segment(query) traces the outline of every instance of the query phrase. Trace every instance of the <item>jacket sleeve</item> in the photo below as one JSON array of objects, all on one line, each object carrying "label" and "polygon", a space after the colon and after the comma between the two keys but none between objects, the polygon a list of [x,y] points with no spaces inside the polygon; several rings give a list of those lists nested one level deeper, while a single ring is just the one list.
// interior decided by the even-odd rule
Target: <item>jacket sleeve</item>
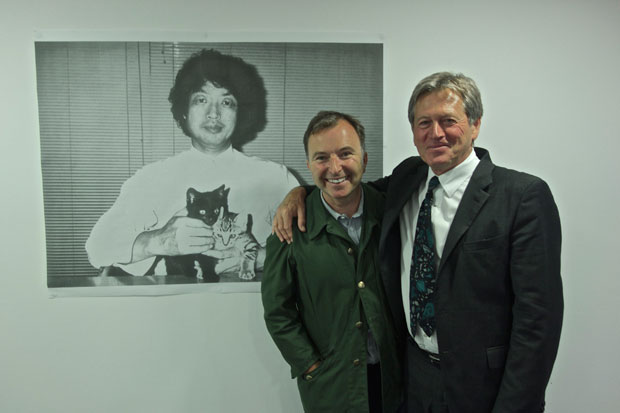
[{"label": "jacket sleeve", "polygon": [[385,176],[387,177],[380,178],[374,181],[368,182],[369,185],[378,191],[382,193],[387,193],[388,188],[390,179],[390,176]]},{"label": "jacket sleeve", "polygon": [[286,361],[291,367],[291,374],[292,378],[299,376],[313,364],[320,359],[320,354],[316,349],[303,324],[297,305],[297,297],[296,266],[292,251],[294,244],[281,243],[276,236],[272,235],[267,239],[266,256],[261,289],[265,320],[268,331]]},{"label": "jacket sleeve", "polygon": [[523,412],[540,412],[544,405],[544,394],[556,356],[560,337],[563,314],[563,297],[560,270],[561,231],[558,211],[549,188],[544,181],[537,179],[524,190],[513,226],[511,237],[510,275],[514,294],[513,317],[509,348],[502,380],[492,413]]}]

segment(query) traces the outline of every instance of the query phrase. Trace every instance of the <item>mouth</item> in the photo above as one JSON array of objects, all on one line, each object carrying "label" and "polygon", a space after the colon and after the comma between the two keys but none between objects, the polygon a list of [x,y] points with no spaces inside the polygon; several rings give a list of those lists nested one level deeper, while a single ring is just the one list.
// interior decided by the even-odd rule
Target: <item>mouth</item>
[{"label": "mouth", "polygon": [[217,134],[221,132],[225,126],[220,123],[210,123],[203,126],[203,129],[212,134]]},{"label": "mouth", "polygon": [[447,148],[450,146],[446,144],[441,144],[437,145],[433,145],[427,148],[433,150],[434,149]]},{"label": "mouth", "polygon": [[338,184],[342,183],[346,180],[346,176],[338,178],[327,178],[326,181],[332,184]]}]

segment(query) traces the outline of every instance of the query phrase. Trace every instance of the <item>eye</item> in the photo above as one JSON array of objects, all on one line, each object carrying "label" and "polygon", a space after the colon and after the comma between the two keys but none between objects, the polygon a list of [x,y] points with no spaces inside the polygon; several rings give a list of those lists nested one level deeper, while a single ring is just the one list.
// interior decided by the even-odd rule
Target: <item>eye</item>
[{"label": "eye", "polygon": [[224,98],[222,101],[222,106],[229,108],[233,108],[236,107],[236,102],[234,99],[230,98]]},{"label": "eye", "polygon": [[444,119],[443,122],[444,126],[451,126],[457,123],[457,121],[455,119],[451,118],[446,118],[448,119]]},{"label": "eye", "polygon": [[202,209],[198,211],[200,215],[205,215],[206,213],[207,212],[203,209]]},{"label": "eye", "polygon": [[419,122],[418,123],[418,127],[422,128],[426,128],[429,127],[430,123],[430,121],[428,120],[424,120]]},{"label": "eye", "polygon": [[196,105],[205,104],[207,101],[206,97],[203,95],[195,95],[191,100],[191,105]]},{"label": "eye", "polygon": [[213,211],[214,214],[219,214],[220,208],[215,208]]},{"label": "eye", "polygon": [[340,158],[345,159],[350,157],[354,154],[350,151],[344,151],[340,153]]}]

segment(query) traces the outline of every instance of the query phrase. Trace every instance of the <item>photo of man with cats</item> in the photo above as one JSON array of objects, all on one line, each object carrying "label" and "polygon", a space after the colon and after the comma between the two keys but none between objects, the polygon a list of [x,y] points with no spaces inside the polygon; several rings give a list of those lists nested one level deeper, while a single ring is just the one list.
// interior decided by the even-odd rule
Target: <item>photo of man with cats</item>
[{"label": "photo of man with cats", "polygon": [[[366,174],[375,179],[382,177],[383,119],[383,44],[373,36],[340,42],[315,34],[296,39],[284,33],[281,40],[227,34],[205,40],[189,33],[176,40],[103,39],[95,41],[82,40],[79,34],[35,41],[42,183],[44,206],[47,286],[54,295],[158,295],[200,291],[223,292],[259,292],[267,238],[271,232],[272,217],[288,189],[311,181],[304,154],[296,143],[305,130],[308,117],[325,107],[345,112],[355,110],[368,128],[368,147],[378,155]],[[203,200],[216,198],[216,194],[224,196],[217,220],[200,218]]]},{"label": "photo of man with cats", "polygon": [[260,281],[257,272],[263,269],[265,242],[271,231],[271,220],[280,199],[299,182],[284,165],[244,154],[238,148],[255,137],[266,125],[266,92],[262,78],[254,66],[235,56],[204,49],[188,58],[179,71],[169,95],[173,117],[192,144],[191,149],[147,165],[140,169],[124,183],[118,197],[110,209],[102,215],[93,228],[86,243],[89,261],[93,266],[113,275],[183,275],[199,282],[229,282]]}]

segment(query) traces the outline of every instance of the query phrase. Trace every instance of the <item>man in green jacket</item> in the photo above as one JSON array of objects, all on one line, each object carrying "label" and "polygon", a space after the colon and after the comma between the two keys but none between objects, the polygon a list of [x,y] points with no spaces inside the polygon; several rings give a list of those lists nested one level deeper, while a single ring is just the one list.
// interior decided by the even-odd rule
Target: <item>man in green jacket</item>
[{"label": "man in green jacket", "polygon": [[295,225],[294,244],[281,243],[274,234],[267,240],[267,252],[262,283],[262,294],[266,325],[274,341],[291,368],[292,377],[297,379],[302,403],[306,412],[372,412],[395,412],[401,404],[401,375],[393,326],[379,274],[377,256],[384,196],[361,182],[367,162],[367,154],[364,149],[364,129],[358,120],[344,113],[322,111],[312,119],[304,135],[307,164],[320,191],[314,191],[306,200],[307,232],[299,232]]}]

